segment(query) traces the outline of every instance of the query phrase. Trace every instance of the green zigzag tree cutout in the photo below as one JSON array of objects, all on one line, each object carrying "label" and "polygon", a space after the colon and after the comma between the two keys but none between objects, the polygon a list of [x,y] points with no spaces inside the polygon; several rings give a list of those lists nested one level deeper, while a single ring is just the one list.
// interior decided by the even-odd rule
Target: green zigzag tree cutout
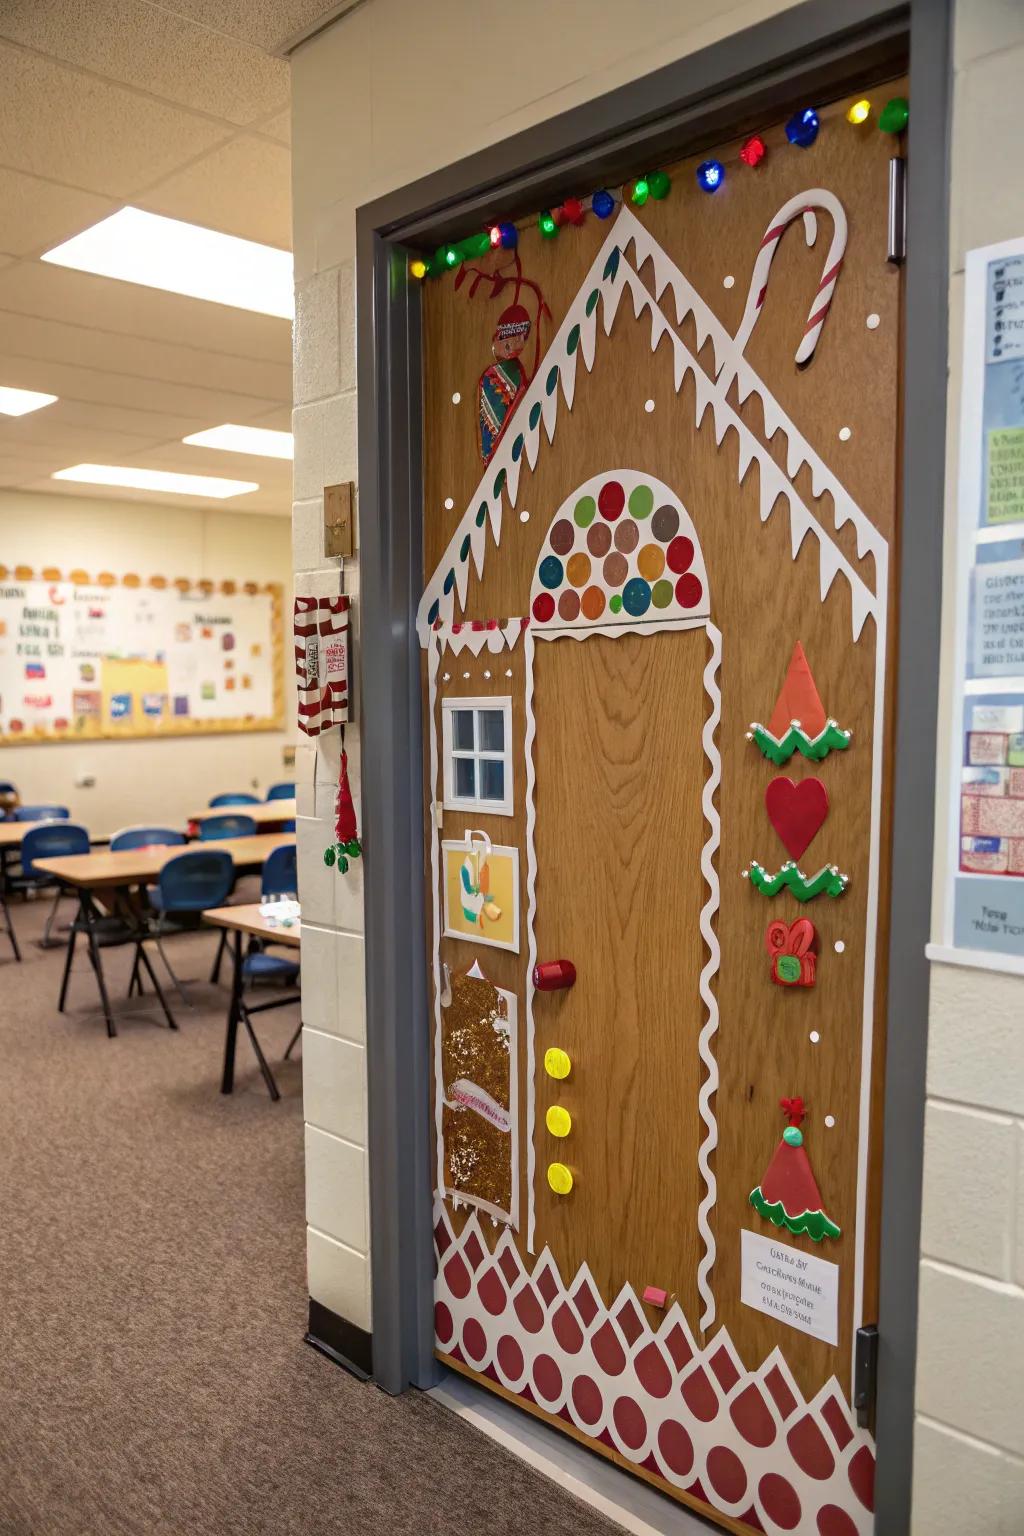
[{"label": "green zigzag tree cutout", "polygon": [[849,876],[840,873],[836,865],[825,865],[810,879],[801,872],[792,860],[784,864],[776,874],[769,874],[756,860],[751,860],[749,868],[743,871],[744,878],[748,878],[753,888],[765,896],[772,897],[784,888],[789,890],[800,902],[806,902],[822,894],[834,897],[841,896],[847,887]]}]

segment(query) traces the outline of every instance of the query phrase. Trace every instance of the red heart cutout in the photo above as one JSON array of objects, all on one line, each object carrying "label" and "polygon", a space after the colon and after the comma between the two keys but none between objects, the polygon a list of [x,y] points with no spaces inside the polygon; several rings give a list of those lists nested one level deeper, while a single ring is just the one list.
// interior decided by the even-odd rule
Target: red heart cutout
[{"label": "red heart cutout", "polygon": [[780,775],[769,783],[765,793],[765,805],[770,821],[793,860],[799,860],[823,824],[829,809],[828,795],[824,783],[816,778],[806,778],[796,781]]}]

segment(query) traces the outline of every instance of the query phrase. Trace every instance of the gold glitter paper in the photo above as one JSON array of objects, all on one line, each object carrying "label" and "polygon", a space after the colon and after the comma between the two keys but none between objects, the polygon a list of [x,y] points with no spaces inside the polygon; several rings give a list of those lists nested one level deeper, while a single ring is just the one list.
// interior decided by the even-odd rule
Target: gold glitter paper
[{"label": "gold glitter paper", "polygon": [[[510,1041],[507,1005],[493,984],[483,979],[458,974],[451,979],[452,1002],[442,1013],[442,1065],[445,1101],[451,1100],[450,1086],[463,1078],[485,1091],[501,1108],[509,1110]],[[445,1152],[445,1181],[448,1188],[484,1200],[507,1213],[511,1205],[512,1141],[510,1133],[499,1129],[469,1107],[452,1108],[447,1101],[443,1109],[443,1132]]]}]

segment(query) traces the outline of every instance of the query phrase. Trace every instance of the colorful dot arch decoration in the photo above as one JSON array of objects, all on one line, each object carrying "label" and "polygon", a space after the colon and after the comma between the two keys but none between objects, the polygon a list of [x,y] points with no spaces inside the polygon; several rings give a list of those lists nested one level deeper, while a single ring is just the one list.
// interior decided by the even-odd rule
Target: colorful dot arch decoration
[{"label": "colorful dot arch decoration", "polygon": [[620,469],[594,476],[568,496],[554,517],[536,567],[530,597],[531,623],[542,628],[576,628],[671,619],[705,622],[710,615],[707,574],[694,525],[677,495],[662,481],[634,470]]}]

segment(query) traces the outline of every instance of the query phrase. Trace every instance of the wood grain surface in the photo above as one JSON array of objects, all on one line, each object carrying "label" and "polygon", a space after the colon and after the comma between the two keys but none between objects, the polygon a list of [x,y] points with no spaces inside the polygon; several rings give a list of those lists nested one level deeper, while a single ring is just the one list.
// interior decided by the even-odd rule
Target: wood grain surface
[{"label": "wood grain surface", "polygon": [[[849,587],[840,575],[822,602],[817,539],[805,537],[794,559],[785,504],[761,523],[756,469],[740,485],[735,434],[717,446],[710,411],[698,427],[692,379],[676,394],[670,345],[652,352],[649,315],[637,320],[624,296],[609,338],[599,329],[593,371],[579,365],[572,411],[561,401],[553,444],[544,437],[534,470],[524,464],[515,511],[506,504],[500,547],[488,541],[483,576],[471,570],[464,620],[527,614],[532,576],[554,514],[577,486],[598,472],[630,467],[670,484],[694,521],[707,565],[713,622],[723,632],[719,878],[721,883],[717,1122],[716,1262],[711,1276],[718,1316],[750,1368],[779,1346],[808,1397],[833,1374],[850,1387],[876,629],[871,619],[854,642]],[[559,1202],[543,1178],[554,1145],[542,1122],[556,1089],[537,1066],[536,1250],[549,1243],[566,1279],[586,1260],[609,1300],[622,1284],[655,1284],[677,1294],[697,1334],[699,1082],[696,1036],[704,1019],[696,984],[707,953],[696,921],[707,892],[699,868],[703,815],[706,634],[695,633],[536,641],[537,958],[572,958],[580,971],[575,991],[535,999],[537,1063],[549,1043],[566,1045],[575,1070],[558,1097],[574,1114],[574,1132],[559,1149],[578,1177],[572,1196]],[[850,224],[845,263],[814,359],[802,370],[793,361],[833,232],[824,213],[813,249],[795,222],[782,239],[747,356],[784,409],[890,544],[890,592],[896,589],[901,280],[885,259],[888,164],[895,142],[870,127],[845,123],[849,98],[821,109],[822,133],[808,151],[788,146],[780,123],[765,131],[769,155],[756,172],[740,164],[735,143],[711,151],[726,164],[726,185],[711,198],[696,188],[694,158],[670,167],[672,195],[635,211],[732,334],[737,330],[758,245],[776,210],[798,191],[822,186],[839,196]],[[828,1212],[844,1230],[832,1244],[784,1234],[786,1243],[840,1264],[840,1343],[832,1348],[740,1304],[740,1232],[776,1233],[748,1204],[785,1126],[778,1099],[795,1094],[806,1099],[805,1144]],[[481,476],[475,429],[476,379],[491,360],[491,332],[502,304],[446,275],[424,289],[425,399],[424,579],[432,574]],[[524,941],[520,956],[442,938],[441,958],[463,970],[477,957],[487,976],[525,1001],[525,813],[522,765],[523,644],[496,657],[443,651],[438,695],[497,693],[512,696],[517,777],[513,818],[471,816],[494,841],[521,847]],[[827,819],[799,864],[809,874],[831,862],[851,876],[847,894],[802,905],[788,893],[766,900],[741,875],[753,857],[773,871],[788,857],[764,810],[766,785],[777,776],[820,779],[830,799]],[[744,737],[751,721],[769,719],[795,641],[802,641],[828,714],[854,733],[851,748],[814,765],[798,755],[777,769]],[[553,314],[546,342],[572,300],[610,227],[591,216],[550,243],[525,224],[519,243],[525,273],[540,283]],[[764,941],[768,921],[808,916],[819,933],[816,987],[786,990],[772,984]],[[831,496],[815,497],[805,468],[794,479],[806,506],[873,590],[874,558],[859,553],[852,522],[836,531]],[[885,977],[881,960],[874,975],[872,1184],[879,1171]],[[747,425],[785,468],[785,433],[768,436],[756,394],[737,409]],[[878,1213],[870,1210],[864,1280],[866,1306],[874,1304]],[[711,344],[700,350],[688,316],[677,329],[712,374]],[[883,848],[880,955],[885,953],[888,854]],[[468,821],[445,812],[442,837],[462,836]],[[500,269],[507,253],[481,260],[484,270]]]}]

